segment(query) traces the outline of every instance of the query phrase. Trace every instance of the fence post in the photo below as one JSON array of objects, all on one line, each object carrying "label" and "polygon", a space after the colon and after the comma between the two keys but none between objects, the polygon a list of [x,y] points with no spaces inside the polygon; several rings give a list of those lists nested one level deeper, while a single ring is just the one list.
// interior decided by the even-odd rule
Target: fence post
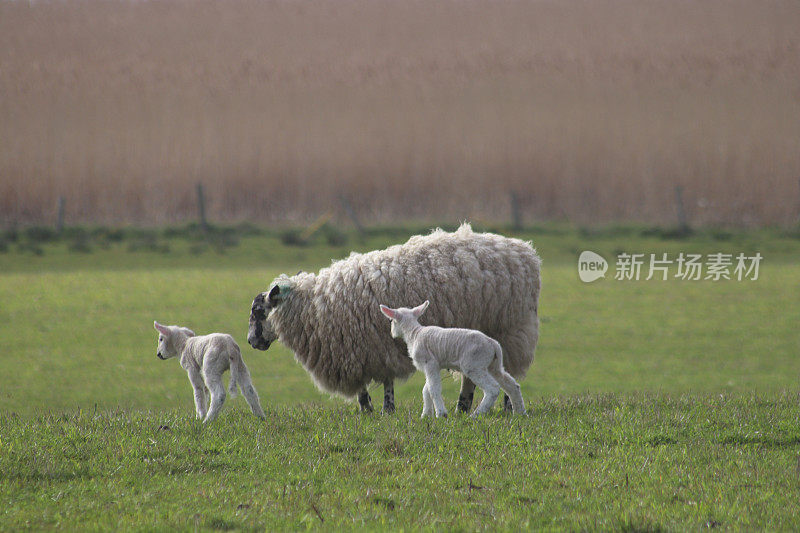
[{"label": "fence post", "polygon": [[798,213],[797,222],[800,226],[800,176],[798,179]]},{"label": "fence post", "polygon": [[208,224],[206,219],[205,200],[204,192],[202,183],[198,182],[196,187],[197,193],[198,210],[201,229],[206,232],[208,228]]},{"label": "fence post", "polygon": [[675,188],[675,193],[676,207],[678,222],[679,229],[682,231],[688,231],[689,227],[684,207],[682,196],[682,186],[678,185]]},{"label": "fence post", "polygon": [[64,229],[65,205],[65,200],[64,196],[59,196],[57,203],[57,213],[56,230],[58,234],[62,233]]},{"label": "fence post", "polygon": [[510,200],[512,229],[517,231],[522,229],[522,216],[518,196],[515,191],[510,191],[509,196],[510,196]]},{"label": "fence post", "polygon": [[363,226],[360,222],[354,210],[349,202],[343,194],[339,194],[339,199],[343,209],[347,215],[351,220],[356,227],[359,234],[363,236],[365,234],[365,230]]}]

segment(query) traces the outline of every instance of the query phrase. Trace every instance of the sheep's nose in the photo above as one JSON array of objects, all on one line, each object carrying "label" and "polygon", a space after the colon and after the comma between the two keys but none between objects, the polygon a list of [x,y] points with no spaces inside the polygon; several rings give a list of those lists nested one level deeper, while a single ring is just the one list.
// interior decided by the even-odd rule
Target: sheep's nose
[{"label": "sheep's nose", "polygon": [[248,336],[248,342],[252,348],[257,349],[262,351],[266,351],[269,347],[271,343],[266,341],[259,337],[255,336]]}]

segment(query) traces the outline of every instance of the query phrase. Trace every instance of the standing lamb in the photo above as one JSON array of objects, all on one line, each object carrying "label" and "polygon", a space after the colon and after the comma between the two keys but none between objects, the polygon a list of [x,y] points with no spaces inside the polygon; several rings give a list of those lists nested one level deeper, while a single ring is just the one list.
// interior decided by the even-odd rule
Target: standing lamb
[{"label": "standing lamb", "polygon": [[380,305],[381,312],[391,320],[391,333],[394,338],[401,338],[406,342],[410,356],[416,368],[425,373],[426,381],[423,391],[423,417],[432,415],[435,407],[436,417],[448,417],[442,397],[440,369],[457,370],[485,391],[483,400],[472,416],[476,416],[487,413],[494,404],[501,388],[509,395],[515,414],[526,414],[519,384],[503,368],[502,348],[497,341],[476,330],[457,328],[442,328],[435,326],[422,326],[418,320],[430,303],[426,301],[414,309],[405,308],[393,309]]},{"label": "standing lamb", "polygon": [[[315,274],[302,272],[290,277],[283,275],[274,280],[269,290],[256,296],[251,307],[248,341],[253,348],[266,350],[276,338],[289,347],[320,389],[347,397],[357,396],[362,410],[373,410],[366,387],[373,381],[384,384],[384,412],[394,412],[393,381],[411,376],[415,369],[402,343],[388,336],[388,325],[379,308],[380,302],[398,308],[403,302],[424,300],[423,295],[430,297],[430,308],[423,319],[442,326],[476,329],[497,340],[502,346],[506,370],[520,381],[532,363],[538,336],[538,301],[540,289],[540,259],[529,242],[489,233],[475,233],[468,224],[464,224],[452,234],[438,229],[425,236],[414,236],[404,244],[362,254],[354,253]],[[475,384],[463,375],[457,410],[468,412],[472,403]]]},{"label": "standing lamb", "polygon": [[[226,395],[222,380],[222,374],[230,368],[231,374],[229,389],[231,396],[235,396],[237,383],[255,416],[265,420],[265,415],[260,405],[258,395],[252,383],[249,372],[241,356],[239,347],[230,335],[220,333],[198,336],[190,329],[177,326],[164,326],[155,321],[154,326],[159,333],[157,357],[164,360],[180,355],[180,365],[187,371],[189,379],[193,387],[197,418],[205,423],[213,421],[217,416],[224,402]],[[210,391],[210,406],[208,401]]]}]

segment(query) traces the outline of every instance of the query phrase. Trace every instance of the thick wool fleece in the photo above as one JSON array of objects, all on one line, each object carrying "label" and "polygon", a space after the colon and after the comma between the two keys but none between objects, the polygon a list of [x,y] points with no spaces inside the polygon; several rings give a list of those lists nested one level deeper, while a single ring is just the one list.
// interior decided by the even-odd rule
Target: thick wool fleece
[{"label": "thick wool fleece", "polygon": [[271,284],[286,288],[284,300],[268,316],[268,326],[295,355],[320,389],[352,398],[372,381],[383,382],[392,379],[404,379],[415,371],[402,341],[390,337],[390,323],[381,315],[379,303],[393,307],[430,301],[430,306],[420,323],[479,330],[498,341],[503,348],[505,369],[514,377],[522,379],[532,362],[538,337],[538,302],[540,287],[540,259],[530,243],[489,233],[475,233],[468,224],[451,233],[437,230],[426,236],[414,236],[404,244],[363,254],[354,253],[315,274],[301,273],[293,277],[281,276]]}]

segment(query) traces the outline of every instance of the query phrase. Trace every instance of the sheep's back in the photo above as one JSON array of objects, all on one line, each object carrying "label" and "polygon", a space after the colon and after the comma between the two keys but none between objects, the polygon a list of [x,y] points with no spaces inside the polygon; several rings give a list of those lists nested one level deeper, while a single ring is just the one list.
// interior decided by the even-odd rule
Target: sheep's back
[{"label": "sheep's back", "polygon": [[361,361],[363,375],[378,380],[409,376],[414,370],[403,343],[391,338],[389,321],[380,312],[378,304],[382,303],[391,307],[411,307],[430,299],[431,305],[420,321],[425,325],[477,329],[493,337],[502,337],[504,332],[536,319],[539,285],[539,258],[532,246],[523,241],[492,234],[475,233],[463,226],[455,233],[435,232],[430,235],[412,237],[407,243],[363,254],[354,254],[320,271],[316,278],[313,300],[317,316],[331,316],[327,333],[332,353],[343,355],[342,363],[351,375]]}]

